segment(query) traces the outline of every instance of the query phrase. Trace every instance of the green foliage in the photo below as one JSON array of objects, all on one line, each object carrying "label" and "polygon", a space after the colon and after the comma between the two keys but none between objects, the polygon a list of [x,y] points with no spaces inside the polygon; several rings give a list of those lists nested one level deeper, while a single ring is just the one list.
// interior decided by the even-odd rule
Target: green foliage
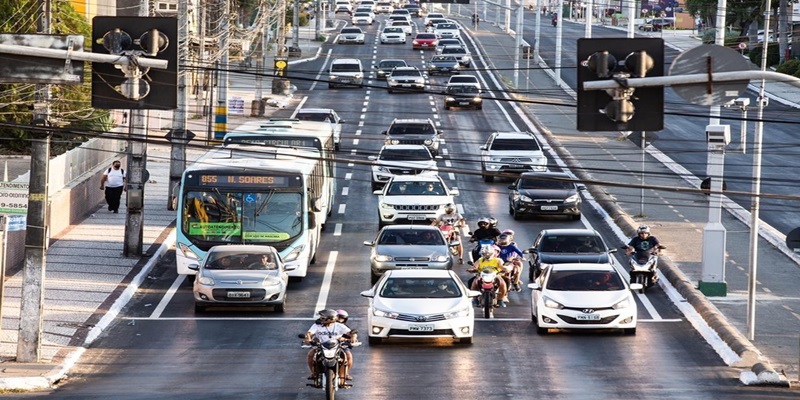
[{"label": "green foliage", "polygon": [[[23,127],[32,123],[32,112],[34,84],[0,84],[0,123],[20,125],[24,126],[19,128],[0,126],[0,137],[13,138],[9,141],[0,141],[0,148],[6,151],[24,152],[30,149],[30,133]],[[53,85],[51,92],[51,124],[55,126],[70,126],[74,124],[83,125],[83,120],[98,121],[108,117],[108,112],[104,110],[95,110],[91,108],[90,68],[88,62],[85,67],[85,79],[83,85]],[[36,13],[40,0],[0,0],[0,15],[6,16],[0,23],[0,32],[36,33]],[[53,1],[51,31],[55,34],[76,34],[85,36],[85,48],[91,47],[91,24],[80,14],[74,11],[69,2]],[[86,140],[87,136],[66,134],[71,136],[67,141]],[[63,148],[54,146],[54,156]],[[86,122],[87,126],[92,126],[92,122]],[[105,124],[97,125],[95,121],[95,126],[109,126]]]},{"label": "green foliage", "polygon": [[[767,62],[768,66],[773,66],[778,64],[780,59],[778,46],[776,42],[770,42],[768,46]],[[755,64],[760,67],[763,51],[763,46],[755,46],[750,49],[749,56],[751,61]]]},{"label": "green foliage", "polygon": [[798,68],[798,69],[794,74],[793,76],[799,78],[800,78],[800,68]]},{"label": "green foliage", "polygon": [[[740,37],[735,31],[728,30],[725,35],[724,46],[736,48]],[[702,44],[714,44],[716,40],[716,29],[708,29],[703,32],[702,39]]]},{"label": "green foliage", "polygon": [[[301,11],[299,15],[298,20],[299,26],[307,26],[309,23],[309,13]],[[286,25],[291,25],[293,22],[293,11],[294,13],[293,7],[289,7],[286,11],[286,17],[285,21]]]},{"label": "green foliage", "polygon": [[777,72],[789,75],[796,75],[797,72],[800,71],[800,59],[791,59],[786,61],[782,64],[777,67],[776,70]]}]

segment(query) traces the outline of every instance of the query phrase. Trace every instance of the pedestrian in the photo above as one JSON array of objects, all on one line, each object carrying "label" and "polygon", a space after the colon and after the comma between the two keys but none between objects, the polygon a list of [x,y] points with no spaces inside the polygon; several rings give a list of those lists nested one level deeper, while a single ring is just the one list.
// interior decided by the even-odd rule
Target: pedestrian
[{"label": "pedestrian", "polygon": [[472,21],[475,27],[477,28],[479,24],[480,19],[478,14],[477,13],[473,13],[472,17]]},{"label": "pedestrian", "polygon": [[108,206],[108,210],[118,214],[122,192],[126,189],[126,177],[125,170],[121,168],[121,164],[119,160],[115,160],[112,164],[103,174],[101,180],[100,189],[105,191],[105,199]]},{"label": "pedestrian", "polygon": [[128,118],[128,113],[127,111],[123,111],[122,123],[123,125],[127,124]]}]

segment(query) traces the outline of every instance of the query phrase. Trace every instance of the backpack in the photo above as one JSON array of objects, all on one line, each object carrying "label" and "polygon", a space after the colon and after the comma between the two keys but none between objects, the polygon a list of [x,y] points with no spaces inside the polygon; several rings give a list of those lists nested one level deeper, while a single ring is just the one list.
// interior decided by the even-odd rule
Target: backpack
[{"label": "backpack", "polygon": [[[109,167],[106,174],[109,175],[112,169],[112,167]],[[122,171],[123,176],[125,176],[125,172],[124,169],[120,168],[121,173]]]}]

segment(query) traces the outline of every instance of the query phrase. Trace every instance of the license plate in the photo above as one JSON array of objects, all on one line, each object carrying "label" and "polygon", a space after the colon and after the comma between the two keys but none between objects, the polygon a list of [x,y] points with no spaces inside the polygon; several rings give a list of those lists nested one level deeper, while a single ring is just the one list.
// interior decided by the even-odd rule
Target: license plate
[{"label": "license plate", "polygon": [[428,47],[428,44],[423,44],[425,43],[421,44],[422,47]]},{"label": "license plate", "polygon": [[242,291],[230,291],[226,294],[228,298],[249,298],[250,296],[250,292]]},{"label": "license plate", "polygon": [[402,267],[399,269],[408,270],[419,270],[423,268],[421,267]]},{"label": "license plate", "polygon": [[434,329],[434,325],[430,324],[427,324],[423,325],[410,325],[408,330],[411,332],[432,332]]},{"label": "license plate", "polygon": [[468,105],[471,103],[467,102],[459,102],[459,105]]},{"label": "license plate", "polygon": [[349,83],[352,81],[349,79],[341,79],[340,82],[343,83]]},{"label": "license plate", "polygon": [[411,215],[407,217],[409,218],[407,219],[412,220],[425,220],[426,218],[425,216],[417,215]]},{"label": "license plate", "polygon": [[578,314],[576,318],[577,320],[592,321],[599,321],[600,319],[600,315],[598,314]]},{"label": "license plate", "polygon": [[554,211],[558,210],[558,206],[541,206],[541,210],[544,211]]},{"label": "license plate", "polygon": [[411,84],[401,84],[402,87],[411,87]]}]

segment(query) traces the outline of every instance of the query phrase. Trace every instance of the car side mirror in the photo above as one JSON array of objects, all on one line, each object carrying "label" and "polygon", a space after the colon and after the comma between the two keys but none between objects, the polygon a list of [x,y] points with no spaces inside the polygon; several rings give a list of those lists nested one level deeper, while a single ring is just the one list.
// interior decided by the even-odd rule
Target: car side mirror
[{"label": "car side mirror", "polygon": [[615,248],[613,249],[609,249],[608,251],[609,255],[611,253],[616,253],[617,251],[617,249]]},{"label": "car side mirror", "polygon": [[368,159],[371,161],[373,161],[377,160],[377,156],[371,155],[372,156],[368,156]]},{"label": "car side mirror", "polygon": [[630,290],[635,291],[637,291],[643,289],[643,285],[639,283],[634,283],[630,284]]},{"label": "car side mirror", "polygon": [[341,119],[337,122],[340,124],[344,124],[346,121],[342,119]]},{"label": "car side mirror", "polygon": [[284,265],[284,270],[288,272],[288,271],[292,271],[297,269],[297,265]]},{"label": "car side mirror", "polygon": [[460,194],[460,192],[458,188],[456,187],[451,187],[450,190],[450,194],[453,196],[459,196]]},{"label": "car side mirror", "polygon": [[188,269],[196,271],[200,270],[199,269],[199,264],[190,264],[189,266],[188,264]]},{"label": "car side mirror", "polygon": [[532,290],[541,290],[541,286],[537,283],[531,283],[527,285],[528,288]]},{"label": "car side mirror", "polygon": [[373,290],[372,290],[361,291],[360,295],[364,297],[372,298],[374,297],[374,293]]},{"label": "car side mirror", "polygon": [[477,297],[481,295],[481,291],[469,290],[467,292],[467,296],[472,298]]},{"label": "car side mirror", "polygon": [[387,135],[388,131],[384,130],[386,131],[382,131],[381,134],[383,135]]},{"label": "car side mirror", "polygon": [[374,246],[374,242],[372,241],[365,241],[362,243],[366,246]]},{"label": "car side mirror", "polygon": [[484,145],[482,146],[480,146],[480,150],[488,150],[488,146]]},{"label": "car side mirror", "polygon": [[381,195],[383,191],[384,190],[376,190],[372,192],[374,193],[372,194],[377,195]]},{"label": "car side mirror", "polygon": [[510,186],[509,184],[508,189],[515,190],[516,190],[516,185],[514,184],[511,185]]}]

